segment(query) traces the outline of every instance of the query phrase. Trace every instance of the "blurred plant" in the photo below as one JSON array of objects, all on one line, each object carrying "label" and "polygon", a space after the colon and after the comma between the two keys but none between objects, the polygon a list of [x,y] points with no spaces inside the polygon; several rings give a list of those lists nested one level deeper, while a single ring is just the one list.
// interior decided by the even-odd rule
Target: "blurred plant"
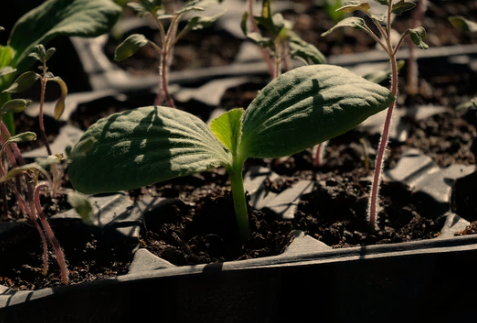
[{"label": "blurred plant", "polygon": [[[391,70],[391,91],[396,97],[398,92],[398,66],[396,58],[396,54],[406,37],[410,36],[413,43],[421,49],[427,49],[429,45],[425,44],[426,32],[423,27],[417,27],[412,29],[408,29],[401,37],[395,47],[391,42],[391,14],[399,14],[412,9],[417,5],[401,0],[395,3],[391,0],[374,0],[387,8],[387,12],[385,17],[381,18],[370,13],[370,7],[368,2],[350,2],[337,10],[348,12],[353,12],[357,10],[364,12],[369,19],[374,23],[383,39],[382,40],[368,27],[363,19],[358,17],[350,17],[343,20],[322,35],[325,36],[337,28],[344,27],[352,27],[366,32],[384,49],[390,58]],[[376,229],[376,224],[378,205],[378,198],[379,188],[382,180],[381,175],[383,165],[384,155],[387,145],[392,115],[395,105],[395,100],[390,105],[388,109],[378,150],[375,171],[373,179],[368,207],[368,212],[369,222],[372,230]]]},{"label": "blurred plant", "polygon": [[[278,77],[282,71],[282,66],[287,71],[291,69],[289,58],[296,58],[301,60],[306,64],[321,64],[326,63],[326,59],[322,53],[314,46],[302,40],[296,33],[292,31],[292,23],[284,19],[280,12],[272,16],[270,6],[270,0],[263,0],[261,16],[253,16],[253,0],[249,0],[249,9],[243,14],[241,26],[242,30],[246,37],[254,42],[260,47],[272,78]],[[264,27],[271,37],[265,37],[261,35],[258,25]],[[248,33],[247,26],[247,21],[250,17],[252,31]]]},{"label": "blurred plant", "polygon": [[[416,47],[411,45],[412,41],[409,41],[410,45],[409,50],[409,55],[407,67],[407,86],[406,90],[408,95],[413,96],[418,93],[418,75],[417,58]],[[421,23],[423,14],[427,11],[427,0],[418,0],[417,5],[415,9],[412,14],[411,28],[417,28]]]},{"label": "blurred plant", "polygon": [[[175,5],[175,1],[149,0],[140,0],[140,3],[134,2],[129,2],[128,6],[135,10],[136,14],[140,17],[144,17],[148,16],[152,17],[159,30],[161,42],[162,44],[158,45],[141,34],[135,34],[130,36],[116,48],[114,60],[121,61],[131,56],[144,46],[150,45],[156,50],[160,57],[159,64],[159,80],[156,100],[155,104],[162,104],[165,100],[170,107],[174,107],[174,103],[168,89],[168,75],[173,56],[173,49],[177,42],[190,31],[201,29],[208,27],[221,17],[223,13],[210,17],[195,16],[190,18],[186,26],[178,33],[178,26],[181,19],[184,15],[192,11],[203,11],[205,6],[217,1],[211,0],[196,0],[188,2],[182,9],[176,10]],[[170,22],[166,32],[164,20]]]}]

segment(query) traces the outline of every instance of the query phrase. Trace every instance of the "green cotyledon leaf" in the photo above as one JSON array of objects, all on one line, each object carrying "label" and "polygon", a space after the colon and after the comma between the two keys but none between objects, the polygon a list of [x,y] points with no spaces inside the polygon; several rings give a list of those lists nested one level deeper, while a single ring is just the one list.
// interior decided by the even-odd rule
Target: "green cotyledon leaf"
[{"label": "green cotyledon leaf", "polygon": [[79,191],[85,193],[111,192],[136,188],[177,177],[189,175],[224,165],[229,165],[231,158],[204,122],[189,113],[168,107],[150,106],[114,114],[97,122],[87,130],[70,154],[69,176],[74,188]]},{"label": "green cotyledon leaf", "polygon": [[242,137],[239,149],[240,156],[244,159],[250,157],[258,158],[279,157],[290,155],[339,135],[355,127],[370,116],[387,108],[396,97],[387,89],[338,66],[321,64],[298,68],[281,75],[266,86],[245,111],[243,119]]},{"label": "green cotyledon leaf", "polygon": [[32,49],[39,44],[45,44],[50,40],[57,36],[67,36],[94,37],[108,32],[118,19],[122,9],[111,0],[48,0],[41,5],[22,16],[13,27],[9,41],[9,45],[17,52],[11,65],[12,67],[16,67],[21,72],[25,71],[33,63],[34,59],[28,57]]}]

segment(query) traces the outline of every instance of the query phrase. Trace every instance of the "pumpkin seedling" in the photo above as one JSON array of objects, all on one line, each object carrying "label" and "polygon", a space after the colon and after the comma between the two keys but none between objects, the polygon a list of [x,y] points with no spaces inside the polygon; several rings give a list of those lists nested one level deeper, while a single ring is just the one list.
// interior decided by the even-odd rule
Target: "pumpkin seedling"
[{"label": "pumpkin seedling", "polygon": [[[253,1],[249,0],[249,10],[243,14],[241,25],[243,33],[260,47],[269,68],[270,75],[273,79],[280,75],[283,64],[287,72],[290,68],[289,58],[296,58],[301,60],[306,64],[320,64],[327,63],[324,55],[314,46],[301,39],[296,33],[292,31],[292,23],[284,19],[280,12],[272,16],[270,5],[270,0],[264,0],[262,6],[261,16],[253,16]],[[258,29],[258,25],[263,26],[271,36],[269,37],[263,37]],[[247,21],[250,17],[252,32],[248,32],[247,27]],[[270,58],[274,58],[272,64]]]},{"label": "pumpkin seedling", "polygon": [[34,58],[42,64],[39,68],[42,72],[41,75],[32,71],[28,71],[20,75],[9,88],[3,91],[3,93],[20,93],[27,90],[36,83],[39,79],[41,83],[41,89],[39,119],[39,123],[41,135],[47,149],[48,155],[52,155],[52,152],[48,142],[44,126],[43,109],[45,98],[46,84],[52,81],[58,83],[61,89],[61,94],[55,107],[55,119],[58,120],[64,112],[65,106],[65,100],[68,90],[66,83],[59,77],[55,76],[50,72],[48,71],[47,62],[52,56],[56,52],[56,48],[49,48],[47,51],[41,43],[33,48],[31,53],[27,56]]},{"label": "pumpkin seedling", "polygon": [[291,155],[350,130],[372,115],[386,108],[395,98],[391,92],[382,86],[368,81],[345,69],[335,66],[322,64],[301,67],[283,74],[267,85],[258,95],[246,110],[234,109],[213,120],[209,127],[201,120],[186,112],[159,106],[150,106],[115,114],[100,120],[89,128],[70,153],[69,177],[74,188],[83,193],[98,193],[137,188],[181,176],[190,175],[222,166],[229,172],[236,218],[242,242],[248,238],[250,233],[242,174],[244,162],[249,158],[276,158]]},{"label": "pumpkin seedling", "polygon": [[[412,9],[417,5],[401,0],[395,3],[391,0],[374,0],[387,7],[386,16],[383,18],[373,15],[370,11],[369,3],[365,2],[351,2],[338,9],[339,11],[352,12],[358,10],[363,12],[376,26],[383,40],[380,39],[366,24],[363,18],[355,17],[350,17],[343,20],[322,35],[325,36],[337,28],[346,27],[352,27],[366,32],[383,48],[390,58],[391,70],[391,91],[396,97],[398,90],[398,66],[396,58],[396,54],[406,37],[410,36],[413,43],[421,49],[427,49],[429,45],[425,44],[426,34],[425,28],[421,27],[410,29],[403,33],[396,46],[393,46],[391,42],[391,13],[399,14]],[[373,179],[368,207],[368,213],[369,221],[372,231],[376,226],[376,222],[378,206],[378,194],[381,181],[381,175],[383,164],[384,155],[388,141],[389,131],[393,112],[395,105],[395,101],[392,101],[389,106],[386,117],[379,145],[375,171]]]},{"label": "pumpkin seedling", "polygon": [[[117,47],[114,59],[117,61],[121,61],[131,56],[141,48],[147,45],[151,45],[157,52],[160,57],[159,62],[159,80],[156,100],[155,104],[163,104],[164,100],[169,107],[174,107],[174,103],[168,89],[168,76],[169,68],[172,62],[172,56],[174,47],[181,38],[191,31],[206,28],[213,24],[223,13],[210,17],[195,16],[190,18],[186,26],[177,34],[179,23],[183,15],[193,11],[204,11],[203,7],[213,1],[202,1],[196,0],[188,2],[181,10],[175,10],[175,1],[150,0],[140,0],[139,3],[135,2],[129,2],[128,6],[135,10],[136,14],[140,17],[144,17],[151,16],[159,29],[161,44],[159,45],[148,39],[143,35],[139,34],[133,34]],[[167,31],[166,30],[164,21],[169,21],[169,25]]]}]

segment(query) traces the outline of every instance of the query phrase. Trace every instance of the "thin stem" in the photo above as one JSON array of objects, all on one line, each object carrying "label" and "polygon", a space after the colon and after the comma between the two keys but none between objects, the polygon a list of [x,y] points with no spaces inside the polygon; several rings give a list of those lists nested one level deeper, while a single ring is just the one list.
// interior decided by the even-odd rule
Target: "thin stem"
[{"label": "thin stem", "polygon": [[48,156],[52,155],[51,149],[49,145],[44,126],[44,116],[43,109],[45,98],[46,86],[47,80],[46,75],[47,71],[46,60],[44,60],[43,63],[43,76],[41,80],[41,93],[40,102],[39,121],[40,131],[47,150]]},{"label": "thin stem", "polygon": [[48,270],[48,248],[46,238],[43,231],[38,223],[36,215],[32,212],[34,211],[28,207],[23,197],[18,190],[14,187],[14,191],[17,196],[19,204],[26,210],[31,219],[38,231],[40,235],[42,243],[43,249],[43,270],[42,274],[46,277]]},{"label": "thin stem", "polygon": [[398,43],[394,49],[393,54],[396,55],[398,50],[399,50],[405,38],[410,34],[409,30],[407,30],[401,37]]},{"label": "thin stem", "polygon": [[368,16],[373,22],[376,26],[383,38],[385,39],[389,36],[387,36],[387,32],[384,30],[379,21],[376,20],[371,17],[371,14],[368,13]]},{"label": "thin stem", "polygon": [[[376,161],[375,173],[374,174],[369,203],[369,223],[372,230],[374,230],[376,226],[376,222],[378,205],[378,198],[379,188],[382,180],[381,175],[382,170],[383,166],[384,155],[387,146],[393,110],[395,106],[395,100],[390,105],[388,109],[382,134],[381,140],[379,144],[378,153]],[[398,74],[397,76],[398,71],[396,57],[394,54],[390,56],[390,60],[392,69],[391,79],[392,78],[391,88],[391,92],[397,97]]]},{"label": "thin stem", "polygon": [[[270,76],[270,77],[274,78],[275,74],[274,66],[267,50],[261,47],[259,47],[262,55],[267,65]],[[255,2],[255,0],[248,0],[248,5],[249,17],[251,24],[252,28],[252,32],[259,32],[259,28],[253,14],[253,9]]]},{"label": "thin stem", "polygon": [[[12,149],[16,159],[18,165],[21,166],[25,165],[25,162],[18,147],[14,142],[13,144],[9,145],[9,148]],[[27,176],[25,174],[25,178],[28,192],[28,197],[29,201],[31,201],[33,197],[33,188],[32,184],[28,182]],[[11,137],[10,133],[6,127],[3,122],[0,122],[1,131],[7,140]]]},{"label": "thin stem", "polygon": [[230,178],[234,207],[237,222],[239,234],[240,239],[242,243],[248,239],[250,235],[249,221],[248,216],[247,205],[245,197],[245,193],[243,183],[243,178],[242,173],[243,163],[239,163],[238,165],[234,165],[233,170],[231,167],[228,171]]},{"label": "thin stem", "polygon": [[317,145],[313,148],[313,165],[316,167],[320,167],[323,165],[324,153],[326,147],[329,142],[328,140]]},{"label": "thin stem", "polygon": [[167,63],[166,63],[168,58],[167,55],[167,51],[164,51],[163,55],[161,55],[160,66],[159,65],[160,73],[160,79],[158,93],[156,99],[156,103],[157,105],[161,105],[165,99],[169,107],[174,107],[174,103],[172,98],[168,90],[168,68]]},{"label": "thin stem", "polygon": [[43,227],[48,237],[56,255],[58,266],[59,264],[63,284],[68,284],[69,281],[68,272],[63,251],[60,246],[60,245],[49,224],[42,210],[40,203],[39,197],[39,193],[42,188],[48,187],[48,184],[39,184],[35,189],[34,199],[36,208],[38,213]]}]

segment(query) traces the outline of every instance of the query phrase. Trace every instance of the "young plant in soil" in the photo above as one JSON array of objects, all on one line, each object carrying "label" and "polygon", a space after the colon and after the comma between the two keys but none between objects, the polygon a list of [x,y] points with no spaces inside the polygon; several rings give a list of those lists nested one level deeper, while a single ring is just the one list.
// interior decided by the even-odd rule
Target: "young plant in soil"
[{"label": "young plant in soil", "polygon": [[39,124],[42,138],[46,147],[48,155],[53,155],[49,145],[44,126],[43,116],[43,107],[45,99],[46,84],[52,81],[58,83],[61,89],[61,95],[57,102],[54,115],[56,120],[60,118],[64,111],[65,107],[65,100],[68,90],[66,83],[59,77],[55,76],[50,72],[48,71],[47,62],[52,56],[56,52],[56,48],[49,48],[47,51],[41,43],[33,48],[31,53],[27,56],[34,58],[42,64],[39,68],[42,72],[42,75],[39,74],[32,71],[25,72],[18,77],[10,87],[2,92],[10,94],[23,92],[27,90],[36,83],[37,80],[40,80],[41,84],[40,111],[39,112]]},{"label": "young plant in soil", "polygon": [[[391,91],[396,97],[398,93],[398,66],[396,58],[396,54],[406,37],[410,36],[413,43],[421,49],[427,49],[429,45],[425,44],[426,34],[425,28],[421,27],[410,29],[403,33],[397,45],[393,46],[391,42],[391,14],[400,14],[415,7],[415,3],[409,3],[402,0],[395,3],[391,0],[374,0],[387,7],[386,14],[383,18],[371,14],[369,3],[365,2],[351,2],[336,10],[348,12],[362,11],[375,25],[382,39],[379,38],[366,24],[363,18],[355,17],[350,17],[343,20],[322,35],[325,36],[338,28],[345,27],[352,27],[366,32],[384,49],[389,56],[391,67]],[[379,145],[368,208],[368,216],[371,229],[375,230],[378,207],[378,198],[379,188],[382,180],[381,175],[383,164],[384,155],[387,145],[392,115],[395,105],[395,101],[392,101],[389,106],[386,117]]]},{"label": "young plant in soil", "polygon": [[[160,57],[159,62],[159,80],[156,100],[155,104],[161,104],[165,101],[169,107],[174,107],[174,103],[168,89],[168,73],[172,60],[174,47],[177,42],[190,31],[206,28],[213,24],[217,19],[221,17],[222,13],[211,17],[194,16],[190,18],[186,26],[177,34],[180,19],[186,14],[192,11],[204,11],[203,7],[213,1],[204,1],[196,0],[188,2],[182,9],[176,10],[175,5],[175,0],[169,1],[155,0],[140,0],[140,3],[134,2],[129,2],[128,6],[135,10],[139,17],[152,16],[154,22],[159,28],[161,44],[159,45],[147,39],[144,35],[138,34],[133,34],[117,47],[114,59],[119,62],[131,56],[141,48],[149,44],[155,49]],[[164,21],[170,21],[166,32]]]},{"label": "young plant in soil", "polygon": [[[289,58],[296,58],[302,60],[306,65],[311,64],[322,64],[326,63],[326,59],[322,53],[314,46],[302,40],[296,33],[292,31],[292,23],[284,19],[282,15],[278,13],[271,15],[270,0],[264,0],[262,6],[261,16],[253,16],[253,1],[249,1],[249,11],[245,12],[242,18],[241,27],[245,36],[256,43],[260,47],[269,68],[270,76],[274,78],[278,77],[281,73],[284,66],[285,72],[291,69]],[[263,26],[272,37],[263,37],[258,29],[258,25]],[[247,21],[250,17],[252,32],[248,32],[247,27]],[[273,63],[270,62],[272,57]]]},{"label": "young plant in soil", "polygon": [[70,181],[76,190],[85,193],[98,193],[137,188],[173,178],[197,173],[222,166],[229,172],[235,212],[240,236],[243,243],[250,235],[249,222],[242,175],[244,163],[249,158],[273,158],[291,155],[350,130],[372,115],[386,108],[396,98],[390,91],[340,67],[322,64],[298,68],[281,75],[266,86],[258,95],[246,110],[234,109],[213,120],[209,128],[203,121],[188,113],[179,110],[158,106],[145,107],[112,115],[99,121],[88,129],[71,152],[69,170]]},{"label": "young plant in soil", "polygon": [[[271,14],[270,0],[264,0],[262,4],[261,16],[253,16],[253,12],[254,0],[248,0],[248,10],[242,17],[241,27],[244,34],[249,39],[253,41],[259,46],[270,73],[272,79],[278,77],[281,73],[283,68],[286,72],[291,69],[291,65],[290,58],[294,58],[299,59],[306,64],[326,64],[326,58],[315,46],[304,41],[292,29],[292,23],[284,19],[281,13]],[[312,151],[314,165],[318,167],[322,165],[322,153],[326,145],[326,141],[314,147]],[[272,37],[263,37],[260,32],[259,25],[265,28]],[[251,23],[251,33],[247,29],[247,20],[249,19]]]}]

